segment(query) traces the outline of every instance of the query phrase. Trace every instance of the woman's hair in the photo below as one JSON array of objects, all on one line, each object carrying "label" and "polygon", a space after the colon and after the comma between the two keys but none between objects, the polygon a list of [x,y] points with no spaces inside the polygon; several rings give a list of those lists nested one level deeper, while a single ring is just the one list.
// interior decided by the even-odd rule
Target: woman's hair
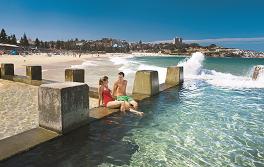
[{"label": "woman's hair", "polygon": [[101,77],[99,80],[99,85],[100,87],[103,83],[103,81]]},{"label": "woman's hair", "polygon": [[109,77],[105,76],[99,79],[99,84],[100,86],[104,83],[103,82],[108,80],[108,78]]}]

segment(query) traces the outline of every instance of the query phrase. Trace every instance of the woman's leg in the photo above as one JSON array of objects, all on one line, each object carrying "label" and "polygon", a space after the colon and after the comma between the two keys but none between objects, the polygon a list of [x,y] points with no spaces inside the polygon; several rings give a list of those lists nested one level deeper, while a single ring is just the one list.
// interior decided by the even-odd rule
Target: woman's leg
[{"label": "woman's leg", "polygon": [[108,102],[106,107],[113,109],[120,108],[122,103],[124,102],[121,101],[112,101]]}]

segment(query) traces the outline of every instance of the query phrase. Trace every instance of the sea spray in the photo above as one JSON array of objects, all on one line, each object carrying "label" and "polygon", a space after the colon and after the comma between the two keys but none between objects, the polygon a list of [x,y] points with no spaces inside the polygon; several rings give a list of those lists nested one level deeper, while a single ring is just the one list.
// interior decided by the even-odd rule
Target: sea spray
[{"label": "sea spray", "polygon": [[190,76],[197,75],[201,73],[201,71],[203,64],[204,58],[204,54],[200,52],[197,52],[192,54],[191,58],[186,59],[179,63],[178,66],[183,66],[184,68],[184,76]]},{"label": "sea spray", "polygon": [[203,66],[203,62],[205,59],[204,54],[200,52],[195,52],[197,53],[193,53],[191,57],[179,63],[178,66],[183,66],[184,68],[184,78],[187,79],[194,79],[203,80],[212,85],[219,87],[235,89],[252,88],[264,88],[264,71],[260,73],[260,74],[257,80],[252,80],[251,76],[248,75],[248,73],[243,76],[239,76],[233,75],[229,73],[224,73],[213,70],[204,69]]}]

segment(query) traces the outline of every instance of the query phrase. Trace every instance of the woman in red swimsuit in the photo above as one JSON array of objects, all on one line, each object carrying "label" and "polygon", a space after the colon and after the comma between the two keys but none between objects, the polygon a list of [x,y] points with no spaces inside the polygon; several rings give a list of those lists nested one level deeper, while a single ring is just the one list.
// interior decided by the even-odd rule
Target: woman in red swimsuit
[{"label": "woman in red swimsuit", "polygon": [[112,95],[111,91],[108,87],[108,78],[109,77],[105,76],[99,80],[99,86],[98,90],[99,98],[98,105],[99,107],[102,103],[105,107],[112,108],[121,108],[119,109],[123,112],[125,112],[126,108],[125,102],[121,101],[115,101],[115,100]]}]

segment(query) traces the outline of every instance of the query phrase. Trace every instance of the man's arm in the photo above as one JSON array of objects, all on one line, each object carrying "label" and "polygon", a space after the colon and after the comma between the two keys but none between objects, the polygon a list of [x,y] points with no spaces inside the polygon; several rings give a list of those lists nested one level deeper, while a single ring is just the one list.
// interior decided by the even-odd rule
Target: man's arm
[{"label": "man's arm", "polygon": [[125,80],[124,85],[124,95],[128,95],[126,93],[127,81],[128,80]]}]

